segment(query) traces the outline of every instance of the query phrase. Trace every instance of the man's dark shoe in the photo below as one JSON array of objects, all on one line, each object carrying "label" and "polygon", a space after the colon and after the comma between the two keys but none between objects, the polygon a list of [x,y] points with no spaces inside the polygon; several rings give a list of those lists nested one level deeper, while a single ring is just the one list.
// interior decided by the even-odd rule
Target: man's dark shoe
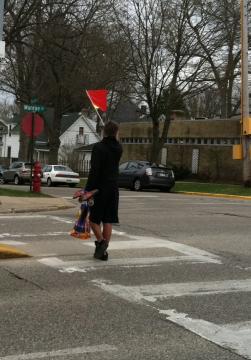
[{"label": "man's dark shoe", "polygon": [[101,256],[103,257],[99,258],[100,260],[107,261],[108,259],[108,253],[106,250],[105,253]]},{"label": "man's dark shoe", "polygon": [[[103,240],[99,242],[97,241],[95,241],[95,244],[96,248],[94,254],[94,258],[102,260],[106,260],[108,259],[108,255],[107,252],[106,251],[108,247],[108,243],[104,240]],[[107,259],[106,257],[105,253],[106,254],[107,254]]]},{"label": "man's dark shoe", "polygon": [[96,241],[95,242],[95,251],[93,256],[94,256],[95,259],[97,255],[97,250],[99,246],[100,242]]}]

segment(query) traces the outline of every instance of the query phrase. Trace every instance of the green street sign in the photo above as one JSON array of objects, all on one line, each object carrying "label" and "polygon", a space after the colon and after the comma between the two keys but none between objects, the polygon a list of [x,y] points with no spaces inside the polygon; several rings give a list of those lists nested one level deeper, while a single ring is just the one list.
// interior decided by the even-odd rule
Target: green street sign
[{"label": "green street sign", "polygon": [[41,113],[45,111],[45,107],[40,105],[24,105],[24,111],[31,112],[37,112]]}]

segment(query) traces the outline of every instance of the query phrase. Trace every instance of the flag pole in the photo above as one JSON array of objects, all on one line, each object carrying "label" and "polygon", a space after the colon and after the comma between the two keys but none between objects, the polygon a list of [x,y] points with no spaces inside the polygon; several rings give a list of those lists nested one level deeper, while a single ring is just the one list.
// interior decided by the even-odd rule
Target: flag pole
[{"label": "flag pole", "polygon": [[95,110],[101,122],[101,126],[104,126],[104,123],[102,118],[99,113],[97,109],[94,105],[90,96],[89,95],[87,90],[86,89],[86,93],[88,97],[91,102],[91,103],[93,106],[93,107]]}]

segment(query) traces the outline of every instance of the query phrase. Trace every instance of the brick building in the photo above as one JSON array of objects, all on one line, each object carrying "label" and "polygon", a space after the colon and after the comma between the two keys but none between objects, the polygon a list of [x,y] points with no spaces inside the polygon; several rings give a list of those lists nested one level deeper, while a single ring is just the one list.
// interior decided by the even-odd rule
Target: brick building
[{"label": "brick building", "polygon": [[[203,179],[241,181],[242,179],[242,161],[232,159],[232,146],[241,142],[240,135],[241,131],[239,118],[224,119],[178,120],[171,121],[166,143],[162,150],[161,159],[162,164],[170,163],[179,166],[187,167],[192,173],[197,174]],[[152,124],[149,122],[130,122],[120,124],[120,138],[123,145],[124,151],[122,160],[136,159],[143,160],[149,159],[152,140]]]}]

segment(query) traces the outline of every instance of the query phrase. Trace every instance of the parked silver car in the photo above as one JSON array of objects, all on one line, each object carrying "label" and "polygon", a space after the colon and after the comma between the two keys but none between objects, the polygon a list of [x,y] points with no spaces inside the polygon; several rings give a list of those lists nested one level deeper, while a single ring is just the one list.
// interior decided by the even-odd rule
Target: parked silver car
[{"label": "parked silver car", "polygon": [[3,179],[5,183],[12,182],[14,182],[16,185],[31,181],[30,180],[31,164],[32,163],[18,161],[17,162],[13,162],[9,168],[3,172]]},{"label": "parked silver car", "polygon": [[4,182],[3,176],[3,172],[7,170],[7,167],[3,165],[0,165],[0,184],[3,184]]}]

